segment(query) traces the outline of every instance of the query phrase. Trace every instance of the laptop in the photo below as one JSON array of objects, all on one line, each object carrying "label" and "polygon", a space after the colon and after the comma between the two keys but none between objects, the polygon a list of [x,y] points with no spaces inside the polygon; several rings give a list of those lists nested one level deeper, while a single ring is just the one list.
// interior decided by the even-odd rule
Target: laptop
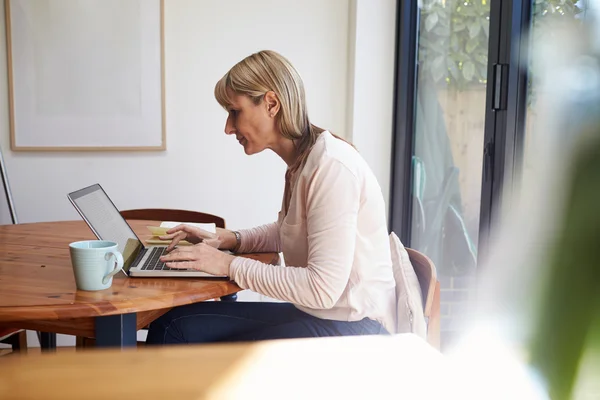
[{"label": "laptop", "polygon": [[145,246],[130,226],[122,216],[110,198],[99,184],[95,184],[68,194],[68,198],[83,219],[98,239],[116,242],[124,260],[123,271],[127,276],[138,277],[222,277],[191,269],[170,269],[158,259],[164,254],[167,246]]}]

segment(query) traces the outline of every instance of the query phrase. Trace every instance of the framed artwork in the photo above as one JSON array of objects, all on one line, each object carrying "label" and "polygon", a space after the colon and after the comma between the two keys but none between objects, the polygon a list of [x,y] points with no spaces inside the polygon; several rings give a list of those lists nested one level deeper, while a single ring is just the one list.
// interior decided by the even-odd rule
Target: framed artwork
[{"label": "framed artwork", "polygon": [[166,150],[164,91],[164,0],[5,0],[8,64],[11,150],[16,151],[75,151]]}]

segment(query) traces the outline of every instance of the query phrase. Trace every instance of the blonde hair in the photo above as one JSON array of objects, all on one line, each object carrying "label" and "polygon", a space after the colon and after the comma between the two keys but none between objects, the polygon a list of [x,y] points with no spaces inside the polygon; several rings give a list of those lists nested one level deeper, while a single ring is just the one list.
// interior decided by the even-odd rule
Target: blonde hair
[{"label": "blonde hair", "polygon": [[298,160],[290,169],[294,171],[304,164],[307,156],[318,137],[325,130],[312,124],[308,116],[303,82],[298,72],[286,58],[274,51],[264,50],[253,54],[245,58],[232,67],[217,83],[214,90],[215,98],[223,108],[229,109],[232,105],[231,93],[248,96],[255,104],[259,104],[267,92],[274,91],[280,103],[280,109],[276,116],[276,123],[282,135],[286,138],[294,141],[298,154]]}]

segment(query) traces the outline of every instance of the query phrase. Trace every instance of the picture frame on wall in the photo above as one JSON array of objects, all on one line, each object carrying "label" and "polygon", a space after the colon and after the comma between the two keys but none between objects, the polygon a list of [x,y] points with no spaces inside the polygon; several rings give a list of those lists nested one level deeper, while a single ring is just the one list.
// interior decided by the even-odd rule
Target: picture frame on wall
[{"label": "picture frame on wall", "polygon": [[166,149],[164,63],[164,0],[61,0],[5,0],[9,91],[10,133],[11,151],[158,151]]}]

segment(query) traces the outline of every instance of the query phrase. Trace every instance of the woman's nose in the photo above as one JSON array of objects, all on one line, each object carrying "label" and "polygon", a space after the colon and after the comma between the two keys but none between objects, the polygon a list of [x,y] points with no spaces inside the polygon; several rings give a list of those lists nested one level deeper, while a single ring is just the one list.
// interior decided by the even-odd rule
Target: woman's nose
[{"label": "woman's nose", "polygon": [[225,133],[228,135],[235,134],[236,132],[235,125],[231,117],[228,116],[225,127]]}]

